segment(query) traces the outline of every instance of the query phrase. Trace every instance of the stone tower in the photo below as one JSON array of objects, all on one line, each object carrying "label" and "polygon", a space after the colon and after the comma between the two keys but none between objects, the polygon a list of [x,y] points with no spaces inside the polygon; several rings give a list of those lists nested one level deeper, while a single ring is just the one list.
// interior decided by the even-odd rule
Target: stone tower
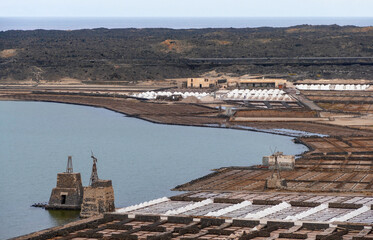
[{"label": "stone tower", "polygon": [[80,173],[73,173],[72,161],[72,157],[69,155],[67,165],[66,172],[57,174],[57,184],[55,188],[53,188],[48,205],[47,204],[46,209],[57,209],[74,210],[78,210],[81,208],[81,204],[83,199],[83,188]]},{"label": "stone tower", "polygon": [[112,185],[112,180],[102,180],[98,178],[97,169],[96,162],[97,164],[97,159],[92,154],[91,158],[93,159],[92,173],[91,175],[90,182],[88,187],[84,187],[84,194],[83,201],[80,214],[80,217],[85,218],[97,215],[101,213],[108,212],[112,212],[115,210],[114,199],[114,191]]}]

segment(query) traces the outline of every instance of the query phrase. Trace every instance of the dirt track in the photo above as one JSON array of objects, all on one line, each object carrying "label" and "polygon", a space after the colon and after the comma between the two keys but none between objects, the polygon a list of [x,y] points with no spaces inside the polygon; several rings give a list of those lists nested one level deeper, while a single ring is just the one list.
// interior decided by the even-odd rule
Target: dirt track
[{"label": "dirt track", "polygon": [[67,103],[100,107],[122,113],[132,117],[136,117],[157,123],[189,125],[219,124],[224,122],[226,119],[217,117],[218,110],[213,109],[192,104],[176,103],[178,104],[158,103],[150,103],[132,99],[105,97],[92,97],[73,95],[60,95],[38,94],[11,94],[0,96],[0,99],[7,100],[41,101]]}]

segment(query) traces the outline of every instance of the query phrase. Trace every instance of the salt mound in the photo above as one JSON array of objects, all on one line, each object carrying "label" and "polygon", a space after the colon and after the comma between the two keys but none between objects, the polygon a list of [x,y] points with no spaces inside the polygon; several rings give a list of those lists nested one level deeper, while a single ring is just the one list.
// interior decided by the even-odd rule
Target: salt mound
[{"label": "salt mound", "polygon": [[188,103],[199,103],[200,101],[197,97],[193,96],[189,96],[181,100],[181,102]]},{"label": "salt mound", "polygon": [[202,102],[213,102],[215,100],[213,96],[206,96],[204,97],[203,97],[199,100]]}]

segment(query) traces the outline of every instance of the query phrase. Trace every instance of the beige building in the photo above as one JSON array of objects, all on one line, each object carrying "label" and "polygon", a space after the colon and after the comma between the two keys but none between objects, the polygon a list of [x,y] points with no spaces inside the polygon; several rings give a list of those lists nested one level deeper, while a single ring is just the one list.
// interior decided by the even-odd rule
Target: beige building
[{"label": "beige building", "polygon": [[187,81],[187,87],[190,88],[211,88],[216,86],[216,81],[215,79],[205,78],[188,78]]},{"label": "beige building", "polygon": [[281,152],[277,152],[277,153],[270,156],[264,156],[262,160],[263,167],[264,166],[268,166],[269,169],[275,169],[276,166],[275,159],[277,157],[278,168],[281,170],[290,170],[294,169],[295,163],[295,156],[293,155],[283,155],[283,153]]},{"label": "beige building", "polygon": [[264,78],[260,79],[241,79],[239,80],[239,84],[240,88],[262,88],[260,87],[269,88],[277,88],[281,89],[285,87],[286,87],[286,82],[288,82],[284,79],[267,79]]},{"label": "beige building", "polygon": [[216,78],[200,77],[198,78],[187,78],[186,85],[187,88],[212,88],[217,87],[221,89],[232,87],[244,89],[245,88],[277,88],[281,89],[286,87],[287,80],[283,79],[271,78],[260,78],[236,77]]}]

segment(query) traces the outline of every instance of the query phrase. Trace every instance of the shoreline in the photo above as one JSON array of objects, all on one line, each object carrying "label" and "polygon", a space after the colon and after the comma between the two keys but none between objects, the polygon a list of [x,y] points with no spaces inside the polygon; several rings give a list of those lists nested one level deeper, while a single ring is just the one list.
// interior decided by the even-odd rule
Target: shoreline
[{"label": "shoreline", "polygon": [[[104,119],[109,120],[113,118],[113,117],[117,119],[116,121],[119,121],[119,123],[125,120],[124,115],[122,114],[115,117],[115,113],[113,113],[107,112],[106,114],[101,112],[105,112],[105,110],[100,110],[96,109],[93,113],[96,113],[92,116],[94,117],[95,114],[99,115],[103,114],[105,117]],[[291,142],[289,141],[292,139],[282,138],[284,139],[279,141],[284,141],[288,142],[288,147],[294,146],[295,149],[302,149],[299,151],[294,153],[296,153],[300,154],[307,150],[307,148],[305,148],[301,145],[298,145],[298,147]],[[42,108],[47,107],[45,108],[52,109],[62,105],[58,105],[48,104],[52,106],[50,106],[43,104],[38,107],[39,104],[30,102],[30,107],[33,106],[32,108],[35,109]],[[233,133],[233,136],[234,135],[238,134],[243,136],[243,139],[250,139],[253,137],[249,137],[256,134],[252,133],[248,133],[240,132],[243,134],[239,134],[239,132],[234,133],[235,132],[230,132],[231,134],[227,131],[228,132],[222,132],[218,135],[224,134],[223,135],[227,134],[230,135]],[[170,194],[165,196],[172,196],[176,194],[179,194],[179,192],[171,192],[171,188],[175,187],[175,186],[183,183],[184,181],[175,181],[175,183],[174,184],[170,184],[168,188],[164,188]],[[200,177],[198,176],[210,173],[211,167],[212,169],[211,165],[207,164],[207,167],[205,172],[204,170],[202,174],[197,174],[196,176],[188,175],[190,176],[186,178],[185,182],[193,179],[196,177]],[[11,103],[17,104],[17,101],[10,101],[8,100],[6,104],[5,100],[3,106],[12,106]],[[189,129],[189,130],[184,128],[184,132],[188,132],[192,130],[196,132],[197,133],[203,130],[203,129],[197,130],[199,129]],[[274,138],[276,136],[272,136],[268,135],[263,137],[263,138],[268,139]],[[64,105],[68,107],[61,108],[64,109],[70,109],[70,106],[72,109],[77,108],[72,106]],[[75,111],[87,111],[86,108],[81,108],[81,110],[80,110],[79,110],[79,106]],[[118,207],[124,207],[128,205],[129,204],[125,204],[121,203],[123,204],[118,204]],[[27,101],[18,101],[20,106],[21,105],[25,105],[23,104]],[[162,129],[165,127],[154,125],[153,126],[152,128],[159,128],[161,127]],[[19,108],[15,106],[16,107],[10,107],[12,108],[8,110],[14,111],[14,109],[19,109]],[[216,130],[210,129],[212,130],[207,132],[213,133],[220,130]],[[148,197],[141,201],[146,201],[152,199]],[[86,105],[76,104],[73,105],[88,107]],[[218,167],[222,167],[228,164],[219,164]],[[246,166],[243,164],[235,164],[233,165],[240,166]],[[143,122],[143,123],[139,125],[152,125]],[[118,197],[118,200],[122,200],[125,198],[121,197]],[[65,111],[62,111],[63,115],[66,115]],[[181,128],[173,129],[178,131],[179,133],[178,129],[182,129],[182,126]],[[44,116],[48,119],[49,114]],[[124,186],[121,184],[119,184],[120,188]],[[138,122],[137,120],[133,120],[134,122]],[[40,228],[40,229],[45,228],[45,226]],[[122,134],[125,133],[126,135],[126,132],[122,132]],[[27,104],[25,110],[27,110]],[[87,112],[91,112],[93,111],[91,110]],[[170,131],[174,131],[171,128]],[[254,164],[259,164],[259,162],[258,162]],[[44,212],[44,210],[40,209],[40,210]],[[109,119],[107,118],[106,117],[109,116]],[[73,104],[71,103],[66,103],[69,104]],[[192,170],[193,172],[196,170]],[[255,138],[251,139],[254,140]],[[148,129],[148,127],[145,128]],[[97,117],[100,118],[102,117]],[[257,134],[260,135],[262,134]],[[285,148],[288,149],[290,148]],[[131,203],[134,204],[136,203]]]},{"label": "shoreline", "polygon": [[326,123],[316,122],[305,122],[299,121],[295,122],[289,121],[258,121],[237,122],[231,121],[227,116],[221,115],[218,109],[213,108],[198,104],[178,102],[174,103],[160,102],[152,102],[129,98],[106,96],[93,96],[77,94],[72,95],[66,94],[40,94],[32,93],[26,90],[26,92],[18,93],[20,92],[7,91],[0,95],[0,101],[4,100],[13,101],[37,101],[79,105],[84,106],[98,107],[122,114],[128,117],[133,117],[153,123],[169,125],[204,127],[232,129],[267,133],[291,137],[301,137],[316,136],[320,137],[333,136],[373,136],[373,131],[359,129],[347,126],[340,126]]},{"label": "shoreline", "polygon": [[[180,126],[187,126],[231,129],[236,130],[242,130],[267,133],[292,137],[294,144],[301,144],[308,149],[297,155],[296,160],[298,170],[305,173],[314,172],[318,174],[317,170],[329,176],[334,171],[338,171],[336,166],[330,164],[333,168],[329,169],[326,165],[323,169],[323,164],[317,167],[320,169],[312,169],[316,166],[309,166],[302,162],[310,162],[314,158],[319,157],[321,152],[325,157],[325,162],[331,157],[337,154],[342,154],[337,147],[333,150],[322,152],[324,148],[312,142],[321,140],[326,142],[322,144],[328,144],[329,138],[321,136],[307,137],[296,137],[276,132],[272,129],[266,130],[267,129],[239,128],[228,125],[222,125],[190,124],[176,122],[172,123],[159,121],[163,118],[153,119],[150,117],[153,115],[127,114],[131,108],[127,112],[119,107],[128,104],[133,103],[137,106],[142,105],[147,106],[146,110],[159,106],[169,108],[175,105],[183,110],[189,107],[194,109],[193,113],[184,113],[176,116],[183,117],[187,117],[194,114],[195,118],[213,118],[210,116],[198,115],[207,109],[191,104],[163,104],[147,102],[147,103],[133,99],[118,99],[106,97],[87,97],[77,96],[71,97],[65,95],[61,96],[51,95],[45,96],[34,94],[19,94],[17,98],[4,95],[0,97],[0,101],[39,102],[44,102],[66,104],[89,107],[101,108],[118,113],[125,117],[131,117],[147,121],[147,122],[160,124]],[[257,171],[263,174],[270,172],[255,165],[247,167],[231,167],[223,166],[219,169],[211,169],[209,174],[193,179],[189,182],[175,186],[171,191],[178,192],[187,192],[194,191],[193,183],[198,184],[203,183],[203,181],[214,175],[219,176],[223,171],[240,171],[243,173],[249,170]],[[318,195],[323,194],[317,189],[289,189],[289,194],[299,194],[305,192],[309,192]],[[36,235],[57,231],[69,225],[58,226],[32,233]],[[344,162],[347,166],[343,173],[353,175],[353,170],[347,168],[349,163]],[[171,200],[180,200],[185,201],[189,198],[182,199],[177,196],[172,196]],[[334,192],[329,194],[333,195],[346,194],[342,188],[341,192]],[[346,152],[353,152],[352,145],[348,145],[351,149],[346,148]],[[78,220],[70,223],[80,225],[82,222]],[[160,108],[160,115],[154,115],[160,117],[164,117],[161,112],[165,108]],[[335,139],[343,138],[342,143],[346,140],[342,137],[334,136]],[[221,191],[237,191],[230,189],[221,189]],[[213,108],[207,110],[216,113],[217,111]],[[253,179],[259,183],[263,180]],[[207,188],[202,190],[206,192],[210,192]],[[316,179],[316,183],[319,180],[323,183],[322,179]],[[289,179],[293,182],[298,180]],[[287,178],[291,178],[291,173]],[[220,191],[213,189],[210,191]],[[173,114],[169,117],[175,117]],[[334,144],[336,147],[340,144]],[[18,239],[24,236],[19,236]]]},{"label": "shoreline", "polygon": [[[295,129],[288,128],[274,129],[276,128],[268,129],[263,129],[250,127],[240,126],[232,125],[234,126],[228,126],[223,124],[222,126],[215,126],[207,124],[203,125],[179,124],[181,123],[164,123],[150,120],[150,119],[143,118],[139,116],[127,114],[127,113],[113,109],[103,106],[99,106],[86,104],[66,102],[62,101],[58,101],[46,100],[48,101],[40,100],[24,100],[8,99],[8,100],[0,98],[0,101],[12,101],[35,102],[46,102],[53,103],[68,104],[80,106],[92,107],[105,109],[114,112],[121,114],[125,117],[130,117],[149,122],[149,123],[176,126],[196,127],[213,128],[227,129],[244,131],[257,132],[277,135],[295,138],[302,137],[327,137],[328,135],[321,134],[309,132],[304,132],[303,131],[304,135],[299,131]],[[287,129],[289,131],[299,132],[298,136],[287,132],[286,134]],[[278,130],[284,130],[282,133]]]}]

